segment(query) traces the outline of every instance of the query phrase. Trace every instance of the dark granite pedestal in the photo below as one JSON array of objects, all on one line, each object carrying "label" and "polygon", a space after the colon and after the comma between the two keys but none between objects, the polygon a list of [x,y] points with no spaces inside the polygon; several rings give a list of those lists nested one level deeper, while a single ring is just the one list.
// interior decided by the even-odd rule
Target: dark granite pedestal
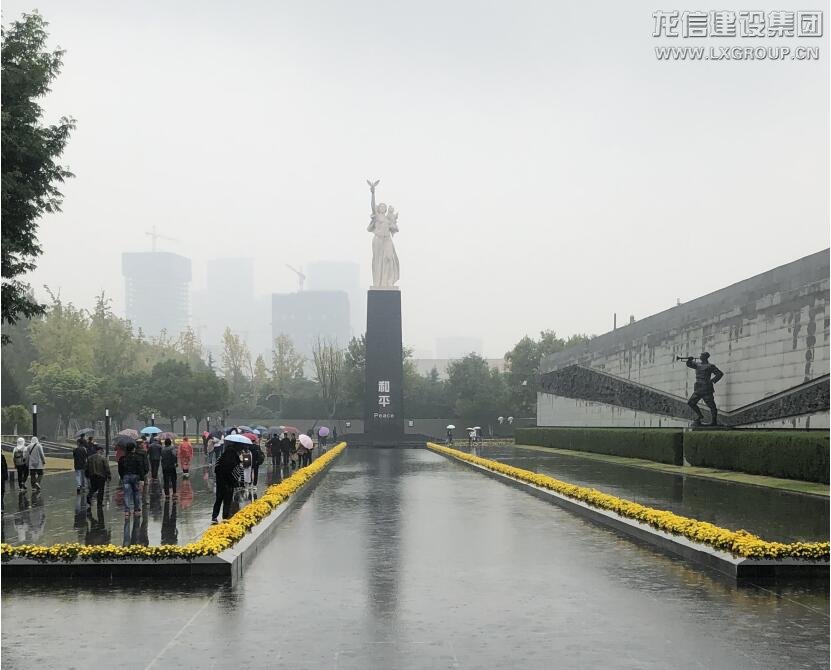
[{"label": "dark granite pedestal", "polygon": [[401,295],[399,289],[369,289],[367,302],[365,420],[365,443],[372,446],[399,446],[404,438],[403,392],[403,373]]}]

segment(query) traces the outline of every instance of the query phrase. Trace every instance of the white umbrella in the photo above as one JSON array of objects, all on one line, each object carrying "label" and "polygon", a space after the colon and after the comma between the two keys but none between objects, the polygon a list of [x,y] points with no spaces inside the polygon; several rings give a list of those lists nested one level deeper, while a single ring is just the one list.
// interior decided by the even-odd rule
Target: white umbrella
[{"label": "white umbrella", "polygon": [[302,446],[306,448],[311,450],[313,447],[313,443],[312,438],[305,434],[301,434],[298,439]]},{"label": "white umbrella", "polygon": [[455,425],[451,424],[449,426],[448,424],[446,428],[451,430],[456,428]]},{"label": "white umbrella", "polygon": [[224,437],[224,442],[233,442],[252,445],[252,441],[248,438],[242,435],[236,434],[231,434]]},{"label": "white umbrella", "polygon": [[481,427],[480,426],[477,426],[473,427],[473,430],[481,430]]}]

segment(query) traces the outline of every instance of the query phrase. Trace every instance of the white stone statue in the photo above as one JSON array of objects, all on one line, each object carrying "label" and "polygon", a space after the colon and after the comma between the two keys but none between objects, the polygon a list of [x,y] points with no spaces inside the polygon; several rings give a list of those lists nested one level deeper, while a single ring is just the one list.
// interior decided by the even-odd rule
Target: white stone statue
[{"label": "white stone statue", "polygon": [[367,230],[374,233],[373,242],[373,256],[372,263],[373,283],[372,288],[397,288],[393,285],[399,280],[399,263],[393,243],[392,236],[398,232],[397,220],[398,216],[393,207],[383,203],[375,204],[375,188],[380,180],[373,182],[367,180],[371,193],[371,220]]}]

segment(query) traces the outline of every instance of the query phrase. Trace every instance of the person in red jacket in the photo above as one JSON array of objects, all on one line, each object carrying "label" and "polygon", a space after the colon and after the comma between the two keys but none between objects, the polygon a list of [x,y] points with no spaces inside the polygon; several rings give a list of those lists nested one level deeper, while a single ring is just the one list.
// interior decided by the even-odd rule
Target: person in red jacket
[{"label": "person in red jacket", "polygon": [[193,448],[186,436],[179,445],[178,454],[178,460],[183,472],[183,478],[188,479],[189,477],[189,469],[191,461],[193,457]]}]

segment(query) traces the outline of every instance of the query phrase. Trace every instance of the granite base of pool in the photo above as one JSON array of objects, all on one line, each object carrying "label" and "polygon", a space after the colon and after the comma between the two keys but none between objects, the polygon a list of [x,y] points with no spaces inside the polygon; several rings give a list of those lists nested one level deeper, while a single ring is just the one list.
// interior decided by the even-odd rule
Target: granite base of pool
[{"label": "granite base of pool", "polygon": [[743,558],[710,547],[618,515],[611,511],[599,509],[551,490],[531,484],[440,452],[435,452],[461,465],[475,469],[488,476],[525,491],[534,496],[560,506],[593,522],[610,528],[628,537],[648,544],[664,552],[676,555],[735,580],[750,579],[769,581],[786,581],[794,579],[822,580],[827,582],[831,573],[828,562],[793,559],[776,560]]},{"label": "granite base of pool", "polygon": [[51,562],[46,563],[26,558],[14,558],[1,564],[2,579],[8,583],[30,580],[36,580],[85,583],[116,582],[136,582],[148,579],[159,582],[169,580],[194,582],[203,581],[216,585],[227,583],[233,586],[243,577],[245,571],[260,551],[266,546],[283,519],[307,498],[331,466],[331,462],[324,469],[309,479],[303,487],[275,509],[232,547],[214,556],[199,557],[189,561],[184,559],[99,561],[76,561],[71,563]]}]

